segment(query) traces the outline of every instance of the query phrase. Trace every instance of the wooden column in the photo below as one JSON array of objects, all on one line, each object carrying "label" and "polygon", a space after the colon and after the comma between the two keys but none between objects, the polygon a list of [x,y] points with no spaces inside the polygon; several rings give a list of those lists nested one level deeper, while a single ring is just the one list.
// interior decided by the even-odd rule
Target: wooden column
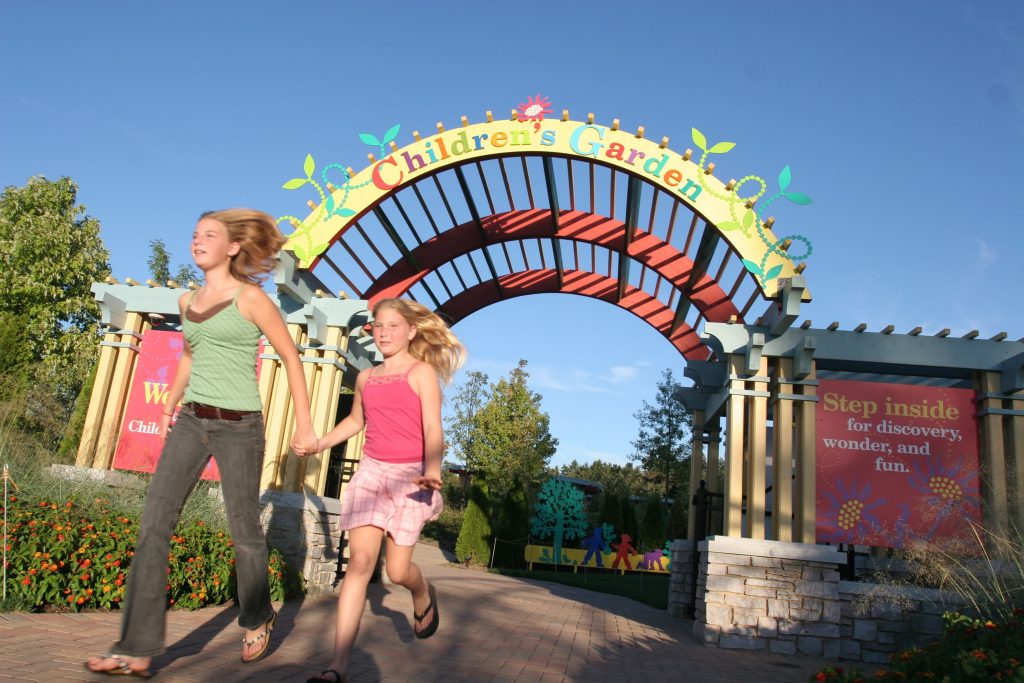
[{"label": "wooden column", "polygon": [[786,397],[792,394],[792,386],[786,382],[792,378],[793,360],[786,358],[778,358],[775,366],[773,451],[773,495],[772,536],[774,540],[788,542],[793,540],[793,404],[793,400]]},{"label": "wooden column", "polygon": [[718,419],[716,416],[710,424],[706,421],[705,425],[708,438],[707,469],[707,487],[709,491],[721,493],[719,460],[720,458],[721,430],[718,425]]},{"label": "wooden column", "polygon": [[137,312],[130,312],[126,316],[124,329],[117,333],[118,339],[109,386],[106,392],[106,399],[99,424],[92,461],[86,465],[101,469],[111,469],[114,450],[128,396],[130,382],[138,356],[138,337],[144,324],[143,316]]},{"label": "wooden column", "polygon": [[1024,532],[1024,395],[1019,399],[1015,398],[1011,402],[1011,407],[1017,414],[1009,419],[1010,428],[1007,440],[1010,446],[1014,464],[1015,480],[1014,494],[1015,514],[1011,515],[1015,522],[1018,531]]},{"label": "wooden column", "polygon": [[[278,366],[274,374],[268,408],[265,414],[266,447],[261,478],[261,489],[281,490],[284,480],[284,473],[292,427],[291,393],[288,387],[286,374],[278,356],[275,360]],[[302,340],[304,335],[300,325],[288,323],[287,327],[292,340],[297,346]],[[267,346],[264,351],[269,355],[277,356],[276,351]]]},{"label": "wooden column", "polygon": [[811,372],[803,378],[804,384],[795,385],[794,392],[804,397],[796,407],[796,477],[794,494],[794,506],[795,518],[794,541],[809,544],[816,543],[816,473],[815,398],[817,394],[815,364],[812,363]]},{"label": "wooden column", "polygon": [[[1003,416],[995,412],[981,415],[980,423],[982,434],[982,482],[985,505],[984,522],[989,529],[1001,534],[1005,533],[1008,527],[1007,486]],[[982,398],[978,404],[981,411],[1002,409],[1002,399],[998,397],[1000,393],[1000,375],[996,372],[981,372],[979,376],[979,388]]]},{"label": "wooden column", "polygon": [[747,474],[747,525],[749,538],[761,540],[765,539],[766,453],[767,443],[768,357],[762,357],[755,377],[747,385],[756,393],[747,398],[749,410],[749,420]]},{"label": "wooden column", "polygon": [[101,342],[93,386],[82,435],[77,452],[75,466],[82,468],[92,467],[95,459],[95,453],[102,420],[108,404],[118,349],[114,344],[118,343],[119,335],[112,330],[108,329]]},{"label": "wooden column", "polygon": [[695,540],[697,509],[693,503],[694,497],[699,488],[702,477],[703,459],[704,411],[697,410],[693,412],[692,421],[691,450],[689,486],[689,509],[687,539]]},{"label": "wooden column", "polygon": [[[315,430],[319,436],[333,428],[336,418],[342,381],[344,359],[340,352],[346,350],[348,340],[346,328],[333,327],[328,329],[325,341],[325,350],[321,361],[320,374],[315,393],[311,392],[312,400],[311,416]],[[322,451],[309,456],[303,486],[305,490],[321,495],[324,491],[329,463],[329,451]]]},{"label": "wooden column", "polygon": [[728,362],[730,374],[737,378],[729,380],[729,396],[727,400],[726,427],[726,448],[724,494],[724,535],[731,537],[742,537],[743,476],[745,410],[746,401],[742,393],[744,386],[743,378],[744,373],[742,356],[730,355]]}]

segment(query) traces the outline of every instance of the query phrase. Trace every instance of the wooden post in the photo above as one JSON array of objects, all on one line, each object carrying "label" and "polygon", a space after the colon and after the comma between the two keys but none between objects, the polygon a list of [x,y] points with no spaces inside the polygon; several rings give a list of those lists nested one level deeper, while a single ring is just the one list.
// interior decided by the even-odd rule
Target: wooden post
[{"label": "wooden post", "polygon": [[762,394],[748,397],[749,413],[749,449],[747,467],[747,525],[749,538],[763,540],[765,537],[765,512],[767,421],[768,357],[762,357],[755,378],[750,384],[755,392]]},{"label": "wooden post", "polygon": [[776,381],[774,389],[773,472],[773,507],[772,524],[774,540],[788,542],[793,540],[793,406],[793,401],[782,396],[793,392],[792,386],[784,382],[792,377],[793,360],[786,358],[778,358],[775,368],[774,375]]},{"label": "wooden post", "polygon": [[143,316],[137,312],[131,312],[126,315],[124,330],[120,333],[118,343],[122,345],[117,347],[113,371],[105,405],[103,412],[91,466],[100,469],[110,469],[112,465],[113,455],[127,400],[131,377],[134,371],[138,355],[138,336],[143,326]]},{"label": "wooden post", "polygon": [[[729,380],[730,394],[727,400],[725,477],[724,486],[724,536],[742,537],[743,477],[744,434],[745,418],[745,397],[740,393],[745,387],[742,379]],[[743,357],[730,354],[728,363],[731,374],[738,378],[743,376]]]},{"label": "wooden post", "polygon": [[[266,447],[260,485],[262,489],[280,490],[283,483],[284,467],[287,459],[288,439],[291,433],[292,412],[290,404],[291,396],[287,381],[287,375],[278,357],[274,362],[279,366],[274,375],[274,381],[266,415]],[[296,324],[287,325],[293,343],[298,344],[303,337],[302,328]],[[276,350],[268,352],[276,356]]]},{"label": "wooden post", "polygon": [[703,463],[704,411],[696,410],[693,415],[691,442],[690,474],[689,483],[689,509],[687,533],[687,538],[695,541],[697,509],[693,502],[700,485]]},{"label": "wooden post", "polygon": [[[314,427],[318,434],[323,434],[333,428],[337,412],[343,370],[335,364],[344,362],[340,353],[330,347],[345,350],[348,340],[346,328],[330,327],[326,333],[325,345],[328,349],[323,352],[323,362],[320,366],[320,376],[315,393],[311,393],[312,399],[311,415]],[[327,451],[309,455],[303,487],[307,490],[321,496],[324,492],[331,453]]]},{"label": "wooden post", "polygon": [[[982,444],[982,482],[985,505],[984,522],[989,529],[1004,535],[1008,527],[1006,468],[1003,415],[989,413],[981,416]],[[1000,375],[996,372],[981,372],[980,377],[980,393],[985,397],[979,403],[979,409],[1002,409],[1002,399],[994,397],[1000,394]]]},{"label": "wooden post", "polygon": [[1009,419],[1010,428],[1008,442],[1011,448],[1015,474],[1015,488],[1012,503],[1015,507],[1015,516],[1016,524],[1018,532],[1024,532],[1024,415],[1019,413],[1024,413],[1024,398],[1011,400],[1012,409],[1018,413]]},{"label": "wooden post", "polygon": [[794,500],[795,518],[795,541],[813,545],[816,541],[816,456],[815,399],[817,394],[816,379],[816,363],[812,362],[811,372],[802,380],[812,383],[798,385],[799,391],[793,392],[809,398],[802,399],[796,408],[797,436],[796,479]]},{"label": "wooden post", "polygon": [[108,405],[118,348],[112,345],[117,343],[118,335],[108,328],[102,340],[91,394],[83,431],[76,457],[75,467],[83,468],[92,467],[95,459],[95,453],[102,420]]}]

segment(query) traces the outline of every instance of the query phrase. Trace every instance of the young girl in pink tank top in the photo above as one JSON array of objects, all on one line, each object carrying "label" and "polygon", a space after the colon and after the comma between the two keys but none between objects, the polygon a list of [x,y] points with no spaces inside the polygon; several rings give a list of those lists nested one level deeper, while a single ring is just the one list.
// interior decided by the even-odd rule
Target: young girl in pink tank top
[{"label": "young girl in pink tank top", "polygon": [[367,589],[384,537],[387,543],[387,573],[390,581],[411,590],[416,638],[427,638],[435,633],[440,622],[435,588],[426,582],[411,555],[424,524],[441,514],[441,464],[443,445],[439,378],[447,383],[465,359],[465,350],[440,317],[418,303],[397,299],[385,299],[373,306],[373,338],[384,359],[383,364],[358,374],[351,414],[317,442],[316,451],[327,449],[367,429],[363,457],[342,498],[341,528],[348,531],[350,556],[339,595],[334,654],[328,669],[307,681],[343,682],[365,604]]}]

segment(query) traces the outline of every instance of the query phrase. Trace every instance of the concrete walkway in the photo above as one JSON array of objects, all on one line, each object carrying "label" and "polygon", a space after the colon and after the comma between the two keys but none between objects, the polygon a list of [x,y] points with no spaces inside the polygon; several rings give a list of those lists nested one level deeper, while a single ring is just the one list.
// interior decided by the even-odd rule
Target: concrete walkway
[{"label": "concrete walkway", "polygon": [[[629,599],[553,584],[498,576],[451,565],[437,548],[420,544],[415,557],[437,589],[442,624],[434,638],[415,640],[411,626],[411,599],[403,588],[372,584],[349,675],[353,683],[384,681],[444,682],[658,683],[711,680],[721,683],[759,681],[802,682],[825,663],[814,659],[705,648],[692,637],[692,623]],[[329,661],[333,642],[335,597],[326,595],[282,604],[269,655],[259,663],[243,664],[239,661],[241,631],[235,623],[236,607],[213,607],[193,612],[173,611],[168,614],[167,653],[154,658],[155,681],[231,682],[236,681],[304,681]],[[119,611],[69,614],[0,614],[0,681],[96,681],[113,679],[85,672],[83,662],[90,656],[103,653],[118,636]]]}]

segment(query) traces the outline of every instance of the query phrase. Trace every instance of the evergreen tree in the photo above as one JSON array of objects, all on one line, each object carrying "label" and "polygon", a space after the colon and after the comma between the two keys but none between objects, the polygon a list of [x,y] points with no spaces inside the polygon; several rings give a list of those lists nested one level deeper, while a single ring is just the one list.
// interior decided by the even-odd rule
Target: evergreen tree
[{"label": "evergreen tree", "polygon": [[490,562],[491,542],[491,528],[489,520],[489,502],[486,489],[484,485],[477,483],[472,486],[468,504],[463,517],[463,523],[456,544],[456,557],[460,562],[486,565]]},{"label": "evergreen tree", "polygon": [[642,408],[634,415],[640,423],[637,439],[631,443],[636,451],[628,457],[633,460],[640,462],[645,471],[658,483],[663,497],[673,497],[676,491],[684,491],[689,474],[689,453],[692,418],[683,404],[673,398],[673,394],[679,386],[673,378],[671,369],[665,369],[658,387],[654,406],[643,401]]},{"label": "evergreen tree", "polygon": [[664,512],[662,501],[658,497],[650,496],[646,502],[644,510],[640,541],[641,546],[647,551],[663,545],[666,539]]},{"label": "evergreen tree", "polygon": [[617,531],[622,528],[622,520],[621,505],[619,496],[606,491],[602,496],[602,503],[598,521],[603,524],[609,524]]},{"label": "evergreen tree", "polygon": [[677,492],[670,510],[667,531],[667,540],[683,539],[687,537],[688,528],[689,502],[689,497]]}]

